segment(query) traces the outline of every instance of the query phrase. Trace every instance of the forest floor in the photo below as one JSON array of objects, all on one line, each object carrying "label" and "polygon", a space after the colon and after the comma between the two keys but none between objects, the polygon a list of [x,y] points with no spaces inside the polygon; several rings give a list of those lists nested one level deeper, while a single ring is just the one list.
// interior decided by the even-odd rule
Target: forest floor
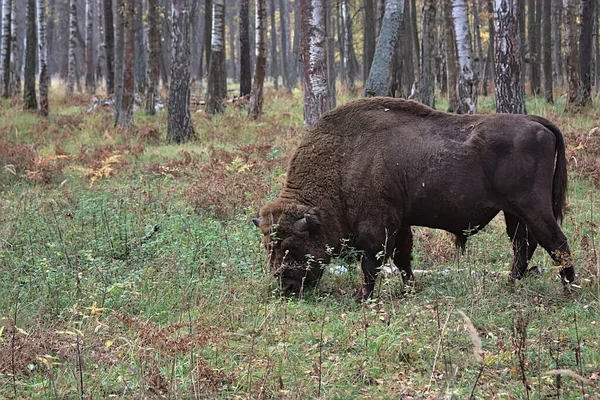
[{"label": "forest floor", "polygon": [[[591,131],[600,121],[600,102],[597,97],[593,108],[576,114],[564,114],[564,96],[551,106],[538,99],[528,98],[528,113],[547,117],[561,128],[567,140],[570,176],[569,205],[563,226],[572,249],[582,288],[573,296],[565,296],[549,256],[539,249],[533,260],[545,273],[510,286],[506,280],[512,257],[501,216],[469,241],[465,255],[459,255],[446,232],[415,228],[415,269],[423,270],[412,287],[406,288],[397,274],[379,279],[374,300],[360,305],[351,298],[361,281],[356,265],[327,269],[318,287],[293,297],[283,297],[267,270],[259,232],[250,222],[262,204],[276,196],[285,179],[286,166],[303,133],[300,92],[266,92],[264,118],[251,122],[242,108],[229,107],[220,117],[193,111],[197,140],[181,146],[166,143],[166,110],[153,117],[135,112],[136,129],[114,130],[112,110],[101,106],[88,112],[92,97],[79,94],[68,98],[56,88],[52,93],[50,118],[23,111],[19,101],[0,102],[0,398],[324,398],[423,399],[452,398],[512,399],[523,398],[600,398],[600,379],[600,131]],[[493,97],[479,99],[481,112],[493,112]],[[343,92],[338,103],[350,99]]]}]

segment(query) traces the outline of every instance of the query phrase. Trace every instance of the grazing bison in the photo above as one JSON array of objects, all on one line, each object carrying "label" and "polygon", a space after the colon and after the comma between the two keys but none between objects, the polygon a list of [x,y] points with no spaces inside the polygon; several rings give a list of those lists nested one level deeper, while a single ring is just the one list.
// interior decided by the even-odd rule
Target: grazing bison
[{"label": "grazing bison", "polygon": [[519,280],[526,272],[528,263],[539,242],[561,269],[560,274],[566,289],[575,279],[567,240],[556,221],[561,219],[566,200],[567,178],[564,140],[560,130],[546,119],[536,116],[506,114],[486,115],[456,115],[435,111],[416,102],[389,98],[372,98],[353,101],[324,114],[306,134],[290,163],[286,183],[277,199],[261,208],[259,219],[253,219],[264,235],[263,242],[268,254],[270,266],[284,290],[298,290],[304,285],[314,285],[322,275],[322,267],[341,246],[341,239],[350,238],[352,245],[363,252],[361,264],[364,280],[360,297],[367,298],[372,294],[377,273],[384,259],[391,257],[398,268],[412,279],[411,262],[412,235],[410,227],[414,225],[446,230],[456,235],[457,243],[464,246],[467,236],[485,227],[500,211],[504,211],[507,233],[511,240],[514,256],[510,278]]}]

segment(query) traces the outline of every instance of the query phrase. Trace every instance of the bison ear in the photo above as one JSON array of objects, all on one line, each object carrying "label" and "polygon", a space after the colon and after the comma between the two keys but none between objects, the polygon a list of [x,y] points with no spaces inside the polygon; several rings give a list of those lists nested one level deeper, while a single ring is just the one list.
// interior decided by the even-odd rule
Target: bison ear
[{"label": "bison ear", "polygon": [[320,211],[316,208],[312,208],[305,213],[303,217],[297,220],[294,224],[294,228],[300,232],[304,232],[317,227],[321,225],[321,215]]},{"label": "bison ear", "polygon": [[260,219],[258,218],[252,218],[252,221],[255,226],[258,227],[260,226]]}]

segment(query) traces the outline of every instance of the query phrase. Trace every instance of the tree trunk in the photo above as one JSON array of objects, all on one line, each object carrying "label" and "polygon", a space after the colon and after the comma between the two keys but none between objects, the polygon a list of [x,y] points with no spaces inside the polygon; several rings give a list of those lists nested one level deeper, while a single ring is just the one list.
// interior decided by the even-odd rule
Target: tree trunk
[{"label": "tree trunk", "polygon": [[520,41],[519,18],[517,14],[518,10],[517,0],[495,0],[496,5],[495,10],[495,75],[496,113],[503,113],[526,114],[524,92],[522,87],[521,70]]},{"label": "tree trunk", "polygon": [[386,96],[387,84],[390,68],[390,61],[395,50],[398,37],[399,26],[403,17],[403,2],[400,0],[388,0],[386,3],[385,14],[383,19],[382,26],[377,42],[375,53],[369,76],[365,84],[364,96],[368,97],[377,96]]},{"label": "tree trunk", "polygon": [[270,8],[269,6],[270,16],[269,18],[271,23],[270,29],[270,33],[271,49],[270,48],[271,58],[270,63],[271,69],[271,75],[273,79],[274,85],[274,89],[278,91],[279,70],[277,46],[277,33],[275,17],[275,0],[269,0]]},{"label": "tree trunk", "polygon": [[592,104],[591,93],[592,51],[593,39],[593,30],[594,2],[597,0],[581,0],[581,18],[580,16],[581,26],[579,40],[580,70],[582,106],[589,106]]},{"label": "tree trunk", "polygon": [[[190,93],[189,81],[190,77],[190,51],[189,47],[190,33],[190,19],[188,11],[188,0],[173,0],[172,21],[173,58],[171,64],[170,90],[168,104],[168,140],[177,143],[184,143],[194,137],[194,130],[189,109]],[[223,22],[223,0],[214,0],[213,8],[220,7],[214,14],[222,13],[216,19]],[[220,60],[222,57],[213,57],[213,60]],[[217,75],[216,81],[220,82],[220,75]]]},{"label": "tree trunk", "polygon": [[472,114],[477,112],[477,95],[476,91],[477,85],[476,78],[474,73],[471,40],[468,18],[468,6],[466,0],[453,0],[453,16],[455,25],[456,39],[458,53],[459,75],[457,90],[459,104],[457,110],[459,114],[465,113]]},{"label": "tree trunk", "polygon": [[121,118],[120,114],[122,110],[123,88],[123,76],[124,54],[125,15],[125,0],[117,0],[116,21],[115,48],[115,127]]},{"label": "tree trunk", "polygon": [[68,78],[66,94],[68,98],[73,95],[74,91],[76,76],[76,48],[77,44],[76,40],[77,28],[77,0],[70,0],[69,13],[70,16],[69,21],[69,30],[68,63]]},{"label": "tree trunk", "polygon": [[38,54],[39,60],[39,115],[46,117],[49,113],[48,88],[49,84],[48,61],[47,30],[46,24],[47,22],[47,0],[38,0],[38,5],[37,9],[38,17],[38,38],[39,50]]},{"label": "tree trunk", "polygon": [[36,0],[28,0],[27,5],[26,50],[25,59],[24,82],[24,109],[37,110],[36,85],[35,81],[36,65],[37,36],[36,25]]},{"label": "tree trunk", "polygon": [[[238,79],[237,74],[238,74],[237,63],[237,49],[235,33],[237,31],[233,28],[234,24],[234,19],[233,17],[234,13],[231,13],[228,17],[228,21],[227,25],[231,28],[228,29],[229,47],[230,51],[229,58],[230,61],[228,70],[230,73],[228,72],[234,82],[238,83]],[[229,11],[235,11],[235,14],[239,14],[236,9],[234,9]]]},{"label": "tree trunk", "polygon": [[159,86],[159,63],[160,51],[159,44],[160,40],[159,21],[159,8],[157,0],[148,0],[148,51],[147,78],[148,86],[146,91],[145,104],[145,110],[148,115],[154,115]]},{"label": "tree trunk", "polygon": [[283,85],[287,88],[291,89],[289,71],[290,66],[289,63],[289,42],[290,34],[289,13],[288,0],[279,0],[279,13],[281,36],[281,69],[283,80]]},{"label": "tree trunk", "polygon": [[224,22],[225,12],[223,0],[213,0],[212,23],[212,32],[211,53],[210,58],[207,96],[206,107],[206,111],[212,114],[223,112],[224,106],[223,102],[222,77],[222,66],[224,47]]},{"label": "tree trunk", "polygon": [[552,41],[551,35],[552,29],[551,24],[552,10],[550,1],[543,1],[542,20],[542,37],[543,59],[544,87],[544,97],[547,103],[553,103],[553,87],[552,64]]},{"label": "tree trunk", "polygon": [[352,20],[349,8],[349,0],[341,0],[343,27],[343,37],[345,49],[344,54],[345,58],[344,62],[346,69],[347,86],[349,91],[353,94],[356,90],[355,85],[355,79],[358,65],[356,58],[354,47]]},{"label": "tree trunk", "polygon": [[313,126],[317,121],[323,112],[327,111],[328,101],[328,88],[326,72],[327,68],[327,63],[325,47],[325,8],[322,0],[301,0],[300,5],[302,21],[301,35],[302,49],[303,78],[304,112],[304,125],[307,127]]},{"label": "tree trunk", "polygon": [[557,86],[562,87],[564,83],[564,78],[563,73],[564,69],[563,58],[563,40],[561,27],[563,23],[563,0],[552,0],[552,34],[554,59],[553,62],[553,74]]},{"label": "tree trunk", "polygon": [[482,95],[487,97],[488,93],[488,82],[490,75],[493,75],[494,63],[494,37],[495,33],[494,24],[494,6],[492,0],[488,0],[487,5],[487,10],[489,15],[488,24],[489,39],[488,44],[488,48],[484,71],[482,82]]},{"label": "tree trunk", "polygon": [[205,59],[207,81],[209,79],[210,71],[210,65],[212,46],[213,17],[213,0],[205,0],[205,29],[204,33],[205,53]]},{"label": "tree trunk", "polygon": [[93,0],[86,0],[86,78],[85,83],[86,91],[93,94],[96,90],[96,86],[94,66],[94,29],[93,20],[94,22],[93,13]]},{"label": "tree trunk", "polygon": [[2,16],[2,46],[0,56],[0,76],[2,80],[2,88],[1,93],[3,98],[8,98],[11,96],[10,89],[10,62],[12,51],[11,47],[12,43],[11,34],[11,22],[12,2],[17,0],[4,0]]},{"label": "tree trunk", "polygon": [[456,47],[456,39],[454,26],[455,26],[452,14],[452,0],[444,0],[444,16],[446,47],[447,80],[448,84],[448,112],[455,112],[458,110],[459,106],[457,90],[458,82],[458,59]]},{"label": "tree trunk", "polygon": [[253,80],[253,87],[251,92],[250,101],[249,114],[252,119],[256,119],[262,114],[263,102],[263,95],[264,81],[266,70],[266,9],[265,0],[256,0],[255,17],[255,40],[256,51],[255,68]]},{"label": "tree trunk", "polygon": [[430,107],[435,108],[435,77],[434,64],[435,60],[434,37],[436,6],[434,0],[425,0],[423,4],[422,15],[421,57],[420,68],[420,102]]},{"label": "tree trunk", "polygon": [[538,15],[537,4],[542,0],[529,0],[528,11],[529,61],[531,76],[530,84],[531,90],[531,94],[537,97],[540,93],[540,67],[539,63],[540,55],[539,57],[540,19],[541,15]]},{"label": "tree trunk", "polygon": [[145,42],[143,15],[144,15],[143,8],[143,0],[135,0],[136,11],[135,24],[135,84],[136,92],[143,96],[145,95],[147,84],[146,80],[147,60],[146,61],[147,47]]},{"label": "tree trunk", "polygon": [[249,0],[240,0],[240,44],[240,96],[245,96],[250,94],[251,90],[251,56],[249,30]]},{"label": "tree trunk", "polygon": [[[163,87],[167,90],[169,90],[169,80],[172,55],[172,37],[171,33],[172,31],[171,25],[172,5],[172,0],[161,0],[161,32],[165,32],[160,43],[160,68]],[[205,1],[209,3],[209,0]]]},{"label": "tree trunk", "polygon": [[404,12],[403,23],[405,27],[404,37],[400,39],[403,40],[403,66],[403,73],[402,71],[404,89],[403,90],[407,95],[409,99],[415,99],[416,94],[415,85],[415,72],[413,52],[413,46],[412,19],[410,15],[411,5],[411,0],[404,0],[404,6],[403,8]]},{"label": "tree trunk", "polygon": [[373,0],[364,0],[363,4],[364,10],[364,27],[369,27],[363,31],[363,81],[367,82],[375,51],[376,42],[375,29],[375,16]]},{"label": "tree trunk", "polygon": [[294,32],[292,44],[292,64],[293,66],[290,70],[290,87],[296,87],[298,83],[298,79],[301,68],[301,52],[300,47],[301,25],[301,13],[299,5],[301,0],[294,0]]},{"label": "tree trunk", "polygon": [[580,0],[565,0],[564,4],[565,16],[564,14],[565,30],[565,45],[567,81],[568,86],[566,110],[572,110],[580,107],[584,105],[581,84],[579,58],[579,33],[577,19],[579,15],[579,4]]},{"label": "tree trunk", "polygon": [[413,86],[411,90],[411,97],[416,99],[420,98],[420,72],[421,68],[420,65],[421,61],[420,52],[420,43],[418,35],[417,13],[416,8],[416,0],[410,0],[410,8],[411,28],[412,40],[413,62],[417,65],[414,65],[414,77]]},{"label": "tree trunk", "polygon": [[18,14],[17,9],[17,1],[13,0],[12,4],[11,21],[11,42],[12,40],[11,49],[12,53],[11,57],[10,72],[10,88],[11,96],[19,96],[21,93],[21,56],[19,38],[19,33],[20,31]]},{"label": "tree trunk", "polygon": [[332,109],[336,107],[336,80],[335,57],[335,45],[333,23],[333,6],[331,1],[326,1],[326,42],[327,64],[328,101],[328,109]]},{"label": "tree trunk", "polygon": [[114,94],[115,88],[115,48],[114,31],[113,20],[114,22],[113,13],[112,0],[103,0],[104,10],[104,28],[105,42],[106,72],[106,86],[107,96]]},{"label": "tree trunk", "polygon": [[121,110],[117,114],[118,118],[117,122],[121,128],[132,128],[134,124],[133,110],[134,102],[135,46],[135,0],[125,0],[123,15],[124,24],[123,28],[124,38],[123,36],[124,49],[122,71],[123,69]]},{"label": "tree trunk", "polygon": [[95,71],[95,80],[98,85],[104,78],[106,74],[106,66],[105,47],[106,47],[104,31],[104,22],[103,15],[102,0],[93,0],[96,1],[97,19],[97,30],[98,36],[97,49],[97,61]]}]

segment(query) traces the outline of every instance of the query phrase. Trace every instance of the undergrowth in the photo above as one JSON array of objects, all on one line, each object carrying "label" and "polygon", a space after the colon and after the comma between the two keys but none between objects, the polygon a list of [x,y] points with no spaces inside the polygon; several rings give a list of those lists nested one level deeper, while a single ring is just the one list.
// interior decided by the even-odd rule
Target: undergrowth
[{"label": "undergrowth", "polygon": [[[192,116],[198,139],[181,147],[166,143],[166,112],[150,117],[136,112],[137,129],[113,130],[111,109],[100,107],[90,111],[91,96],[81,95],[68,99],[59,91],[53,91],[51,117],[44,119],[1,103],[0,120],[0,398],[357,398],[597,398],[600,375],[600,267],[599,258],[600,132],[595,127],[599,106],[578,115],[565,114],[561,97],[553,107],[528,98],[528,111],[548,117],[565,132],[571,182],[568,212],[563,225],[581,278],[581,289],[572,296],[564,295],[549,257],[540,249],[533,260],[545,272],[511,286],[506,282],[512,256],[501,215],[469,241],[465,255],[456,251],[447,233],[415,227],[415,283],[406,287],[399,275],[387,274],[377,281],[376,299],[361,305],[351,299],[361,279],[355,264],[343,257],[333,262],[316,288],[291,297],[282,296],[266,268],[258,230],[250,222],[262,204],[275,197],[285,180],[285,168],[302,135],[300,93],[267,91],[265,117],[250,122],[243,108],[232,107],[216,118],[197,111]],[[492,97],[481,99],[482,112],[492,112]],[[343,102],[351,97],[341,91]]]}]

